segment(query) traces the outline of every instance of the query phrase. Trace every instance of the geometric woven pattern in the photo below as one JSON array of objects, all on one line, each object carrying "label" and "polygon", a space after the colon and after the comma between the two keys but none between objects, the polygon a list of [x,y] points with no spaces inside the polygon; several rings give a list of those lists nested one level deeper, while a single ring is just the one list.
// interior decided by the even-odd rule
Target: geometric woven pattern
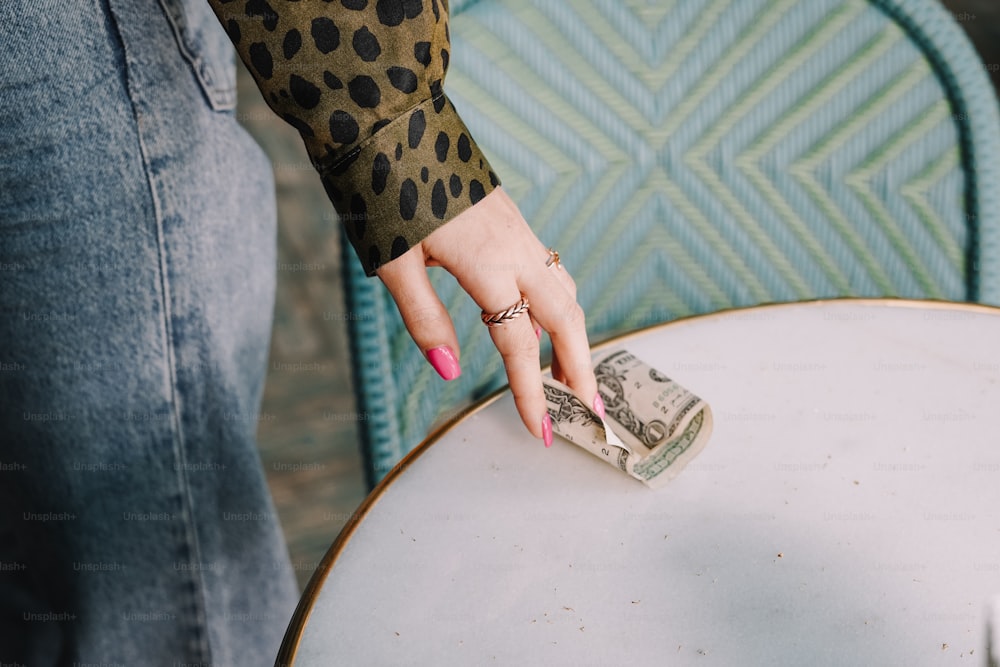
[{"label": "geometric woven pattern", "polygon": [[[592,341],[676,317],[754,304],[835,296],[895,296],[997,302],[1000,289],[997,243],[1000,210],[988,184],[1000,148],[995,103],[974,99],[978,60],[948,16],[933,2],[869,2],[865,0],[627,0],[452,2],[452,57],[446,90],[542,242],[557,248],[576,279]],[[360,283],[356,268],[351,290],[375,316],[355,323],[359,385],[369,418],[366,432],[371,480],[377,482],[404,453],[420,442],[433,420],[505,382],[500,361],[470,299],[443,271],[432,272],[438,290],[453,316],[462,346],[463,377],[454,383],[441,383],[409,338],[390,299],[378,284]],[[979,86],[993,94],[980,67]]]}]

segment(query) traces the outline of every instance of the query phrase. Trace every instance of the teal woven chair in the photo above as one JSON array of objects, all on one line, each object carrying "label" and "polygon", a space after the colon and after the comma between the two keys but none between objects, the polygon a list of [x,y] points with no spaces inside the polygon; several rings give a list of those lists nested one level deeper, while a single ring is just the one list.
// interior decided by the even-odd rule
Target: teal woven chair
[{"label": "teal woven chair", "polygon": [[[577,281],[592,341],[672,318],[741,306],[839,296],[892,296],[1000,303],[1000,121],[992,88],[975,53],[960,29],[935,0],[452,0],[450,95],[542,242],[557,248]],[[409,337],[386,290],[348,255],[345,262],[350,308],[364,317],[351,320],[355,371],[369,481],[375,483],[424,437],[432,423],[505,383],[502,365],[469,297],[440,269],[432,270],[434,283],[453,315],[462,348],[463,376],[450,384],[440,381]]]}]

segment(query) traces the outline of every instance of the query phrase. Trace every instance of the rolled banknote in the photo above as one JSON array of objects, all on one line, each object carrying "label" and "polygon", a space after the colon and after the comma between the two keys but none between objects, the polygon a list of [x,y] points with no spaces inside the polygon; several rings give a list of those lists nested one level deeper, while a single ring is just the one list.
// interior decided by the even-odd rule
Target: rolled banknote
[{"label": "rolled banknote", "polygon": [[552,420],[554,432],[590,452],[652,488],[658,488],[677,475],[705,446],[712,430],[712,413],[707,403],[662,373],[644,363],[628,351],[621,349],[596,356],[595,371],[599,390],[606,407],[606,416],[604,420],[574,394],[569,387],[549,377],[543,379],[548,411]]}]

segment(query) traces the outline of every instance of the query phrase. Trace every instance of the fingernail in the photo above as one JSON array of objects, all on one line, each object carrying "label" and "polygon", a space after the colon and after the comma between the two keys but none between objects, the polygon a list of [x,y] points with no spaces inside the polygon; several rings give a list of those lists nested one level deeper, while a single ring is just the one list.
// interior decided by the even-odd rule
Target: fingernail
[{"label": "fingernail", "polygon": [[432,366],[444,380],[449,381],[458,378],[461,374],[461,368],[451,349],[447,346],[439,346],[426,351],[426,355],[429,362]]},{"label": "fingernail", "polygon": [[535,334],[539,341],[540,341],[542,333],[541,327],[536,327],[534,331],[535,331]]},{"label": "fingernail", "polygon": [[601,396],[599,392],[595,396],[593,403],[593,408],[596,413],[600,416],[602,420],[605,419],[606,413],[605,405]]},{"label": "fingernail", "polygon": [[548,413],[546,413],[542,421],[542,427],[543,441],[546,448],[552,447],[553,436],[551,419]]}]

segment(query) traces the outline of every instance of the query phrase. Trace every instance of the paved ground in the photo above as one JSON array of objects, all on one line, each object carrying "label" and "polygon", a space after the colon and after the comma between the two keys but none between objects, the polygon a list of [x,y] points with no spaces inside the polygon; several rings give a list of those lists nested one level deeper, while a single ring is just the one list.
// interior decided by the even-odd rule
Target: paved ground
[{"label": "paved ground", "polygon": [[983,61],[984,65],[990,73],[996,90],[1000,90],[1000,0],[942,0],[944,5],[972,39]]},{"label": "paved ground", "polygon": [[345,310],[340,278],[340,245],[336,218],[296,132],[272,114],[260,96],[248,73],[241,68],[238,117],[271,157],[278,192],[279,214],[278,285],[270,360],[259,429],[260,452],[300,582],[304,584],[339,531],[366,495],[358,446],[358,432],[350,372],[346,329],[342,315]]},{"label": "paved ground", "polygon": [[[339,238],[332,209],[307,158],[298,135],[269,111],[245,70],[241,69],[239,118],[271,157],[278,189],[280,218],[278,292],[270,366],[259,432],[261,454],[301,584],[306,581],[327,548],[366,494],[358,448],[358,433],[344,322],[338,315],[345,312],[339,277]],[[995,84],[1000,88],[1000,0],[944,0],[946,6],[975,42]]]}]

